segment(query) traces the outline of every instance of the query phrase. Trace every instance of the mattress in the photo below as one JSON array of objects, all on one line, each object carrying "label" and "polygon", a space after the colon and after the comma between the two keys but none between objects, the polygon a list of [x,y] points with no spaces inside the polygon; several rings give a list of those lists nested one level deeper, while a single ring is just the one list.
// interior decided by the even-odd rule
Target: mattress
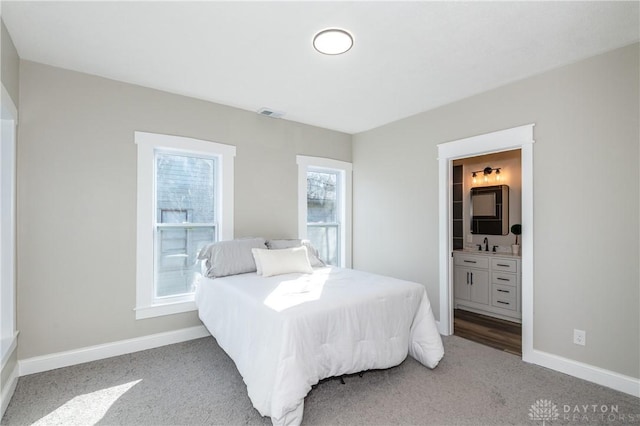
[{"label": "mattress", "polygon": [[428,368],[435,368],[444,354],[442,343],[424,286],[415,283],[349,269],[326,267],[315,269],[313,274],[288,274],[265,278],[252,273],[213,279],[201,277],[196,287],[196,302],[200,318],[225,352],[233,359],[247,387],[248,394],[255,408],[264,416],[270,416],[274,425],[301,424],[305,395],[322,379],[373,369],[383,369],[399,365],[409,354]]}]

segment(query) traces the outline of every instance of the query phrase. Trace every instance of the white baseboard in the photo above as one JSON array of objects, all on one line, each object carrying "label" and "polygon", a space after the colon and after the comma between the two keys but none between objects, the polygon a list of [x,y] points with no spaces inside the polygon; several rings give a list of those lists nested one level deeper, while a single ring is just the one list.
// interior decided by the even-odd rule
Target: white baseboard
[{"label": "white baseboard", "polygon": [[539,365],[563,373],[601,385],[640,398],[640,379],[618,373],[580,362],[534,349],[523,361]]},{"label": "white baseboard", "polygon": [[[209,336],[208,331],[203,325],[189,328],[130,339],[41,356],[18,361],[18,364],[10,376],[9,385],[2,390],[2,412],[4,412],[17,383],[18,375],[22,376],[125,354]],[[618,373],[573,360],[534,349],[523,361],[535,364],[629,394],[640,398],[640,379]],[[439,331],[440,323],[436,322]]]},{"label": "white baseboard", "polygon": [[0,396],[0,420],[5,412],[14,393],[18,381],[19,373],[18,365],[16,364],[8,377],[7,383],[5,385],[2,389]]},{"label": "white baseboard", "polygon": [[114,342],[41,356],[34,357],[18,361],[19,375],[22,376],[92,361],[154,348],[209,336],[208,330],[203,325],[193,327]]}]

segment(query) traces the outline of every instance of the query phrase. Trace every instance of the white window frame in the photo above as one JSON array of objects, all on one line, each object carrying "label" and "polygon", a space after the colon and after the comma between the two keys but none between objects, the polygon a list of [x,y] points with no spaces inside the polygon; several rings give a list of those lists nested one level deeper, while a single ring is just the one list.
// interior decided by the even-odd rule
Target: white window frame
[{"label": "white window frame", "polygon": [[326,170],[340,173],[343,188],[337,192],[340,198],[339,205],[343,207],[340,210],[340,267],[352,268],[352,164],[348,162],[320,157],[316,157],[297,155],[298,173],[298,238],[303,239],[307,239],[307,175],[308,171],[319,171]]},{"label": "white window frame", "polygon": [[226,240],[233,239],[234,197],[234,158],[236,154],[235,146],[185,137],[135,131],[134,138],[138,149],[137,174],[137,242],[136,305],[135,309],[136,319],[142,319],[196,310],[194,293],[159,298],[155,296],[154,285],[154,244],[156,207],[155,174],[155,153],[159,151],[176,154],[197,155],[217,158],[216,179],[216,198],[215,203],[218,240]]},{"label": "white window frame", "polygon": [[17,346],[16,313],[16,277],[15,273],[16,247],[16,129],[18,122],[18,111],[3,84],[1,90],[1,99],[0,174],[0,323],[0,361],[3,369]]}]

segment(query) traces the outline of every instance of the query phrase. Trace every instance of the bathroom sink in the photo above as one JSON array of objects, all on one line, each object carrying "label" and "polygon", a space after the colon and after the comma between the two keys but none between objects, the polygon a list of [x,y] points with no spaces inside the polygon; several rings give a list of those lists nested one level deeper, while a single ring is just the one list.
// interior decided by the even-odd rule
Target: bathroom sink
[{"label": "bathroom sink", "polygon": [[487,252],[487,251],[475,249],[469,248],[465,248],[461,251],[471,253],[493,253],[490,251]]}]

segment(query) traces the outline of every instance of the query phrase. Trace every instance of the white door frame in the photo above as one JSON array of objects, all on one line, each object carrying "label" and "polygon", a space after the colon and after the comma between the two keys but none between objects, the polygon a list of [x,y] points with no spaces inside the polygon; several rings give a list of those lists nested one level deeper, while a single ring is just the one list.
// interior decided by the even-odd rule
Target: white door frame
[{"label": "white door frame", "polygon": [[451,255],[452,249],[451,191],[452,175],[452,160],[510,150],[521,149],[522,195],[522,217],[521,221],[523,230],[521,241],[522,255],[522,360],[531,362],[533,354],[533,240],[533,123],[518,127],[444,143],[438,145],[439,177],[439,259],[440,277],[439,281],[440,297],[440,332],[444,335],[453,334],[453,303]]}]

